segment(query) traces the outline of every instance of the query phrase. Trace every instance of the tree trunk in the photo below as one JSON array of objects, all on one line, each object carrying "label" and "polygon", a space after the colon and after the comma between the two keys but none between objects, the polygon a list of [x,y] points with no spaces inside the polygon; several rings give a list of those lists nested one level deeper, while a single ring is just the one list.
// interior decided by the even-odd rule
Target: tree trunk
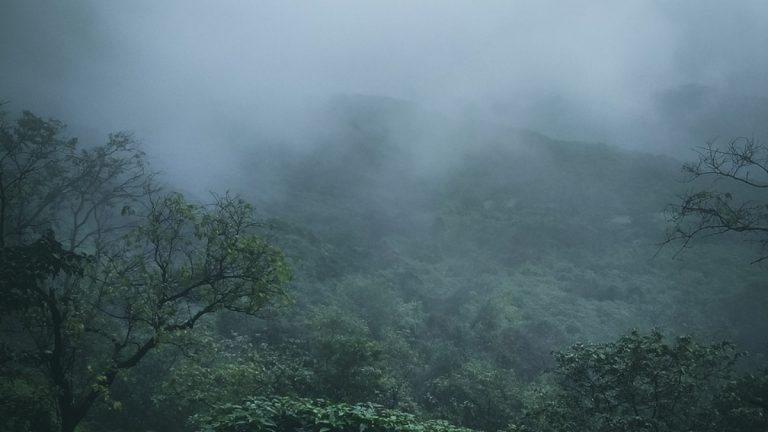
[{"label": "tree trunk", "polygon": [[76,427],[79,422],[79,420],[74,419],[73,416],[65,414],[65,412],[62,412],[61,417],[61,432],[74,432]]},{"label": "tree trunk", "polygon": [[84,418],[96,398],[90,396],[78,404],[74,403],[65,403],[63,406],[60,401],[59,409],[60,425],[60,432],[74,432],[76,427]]}]

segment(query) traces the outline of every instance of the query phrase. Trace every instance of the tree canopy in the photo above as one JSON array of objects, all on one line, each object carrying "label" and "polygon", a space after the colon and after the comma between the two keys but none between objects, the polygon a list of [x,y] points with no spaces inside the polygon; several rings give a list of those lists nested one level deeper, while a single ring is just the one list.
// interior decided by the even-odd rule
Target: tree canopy
[{"label": "tree canopy", "polygon": [[129,133],[112,134],[105,145],[82,148],[75,139],[63,138],[63,124],[24,112],[14,123],[4,118],[0,126],[0,280],[2,291],[0,329],[3,375],[16,379],[39,382],[38,390],[27,396],[47,402],[35,401],[41,412],[32,414],[27,422],[41,416],[63,431],[73,431],[98,398],[108,398],[109,389],[121,371],[135,367],[148,353],[177,334],[191,330],[205,316],[223,309],[253,315],[284,296],[289,273],[281,252],[260,237],[252,206],[231,195],[214,196],[213,204],[189,204],[180,193],[162,191],[147,171],[144,155]]},{"label": "tree canopy", "polygon": [[[251,154],[235,185],[272,218],[263,222],[238,194],[213,195],[208,203],[191,202],[179,193],[160,187],[135,139],[128,133],[116,133],[103,145],[84,145],[65,136],[63,124],[24,112],[16,118],[3,117],[1,169],[3,233],[0,261],[0,431],[62,430],[97,431],[277,430],[295,428],[328,432],[335,430],[598,430],[619,424],[623,429],[687,430],[718,425],[724,430],[765,431],[766,372],[756,367],[764,358],[766,296],[763,266],[742,265],[755,250],[722,236],[701,243],[681,260],[649,260],[665,224],[659,214],[675,187],[676,160],[590,144],[553,141],[540,136],[498,134],[491,143],[474,148],[444,172],[422,178],[397,165],[406,159],[374,118],[369,132],[365,118],[353,124],[354,133],[326,138],[311,155]],[[758,188],[702,184],[706,176],[691,182],[690,188],[709,186],[737,197],[759,198]],[[292,268],[291,307],[273,309],[285,297],[286,259]],[[619,336],[627,327],[664,328],[667,335],[697,334],[697,338],[635,332]],[[728,337],[753,354],[743,360],[731,344],[711,342]],[[282,181],[258,182],[269,170]],[[380,152],[370,159],[371,142]]]},{"label": "tree canopy", "polygon": [[679,337],[670,341],[657,329],[645,335],[635,330],[626,334],[614,342],[575,345],[571,349],[554,354],[557,364],[553,371],[551,385],[545,388],[529,415],[535,420],[531,429],[541,431],[611,431],[620,430],[645,431],[765,431],[767,413],[764,398],[768,395],[764,377],[749,384],[750,380],[743,378],[736,380],[736,363],[743,354],[736,351],[734,345],[728,342],[700,343],[689,336]]}]

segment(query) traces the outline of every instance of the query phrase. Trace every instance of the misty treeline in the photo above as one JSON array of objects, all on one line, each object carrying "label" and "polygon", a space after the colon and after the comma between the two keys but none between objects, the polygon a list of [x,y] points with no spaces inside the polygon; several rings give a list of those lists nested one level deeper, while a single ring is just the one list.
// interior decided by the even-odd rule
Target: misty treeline
[{"label": "misty treeline", "polygon": [[[764,431],[768,426],[768,370],[765,366],[768,304],[762,246],[766,237],[764,189],[768,152],[752,139],[701,148],[698,161],[684,166],[685,182],[680,181],[680,163],[670,158],[625,151],[605,145],[553,141],[541,135],[487,125],[457,125],[439,117],[431,120],[455,152],[438,166],[415,161],[409,150],[412,109],[384,100],[362,98],[339,102],[336,127],[301,155],[287,150],[242,157],[242,183],[198,201],[184,197],[184,184],[161,184],[132,135],[118,132],[98,146],[68,138],[63,124],[27,112],[1,117],[0,142],[0,430],[17,431],[421,431],[612,431]],[[743,233],[758,246],[733,237],[705,236],[710,233]],[[451,140],[473,142],[468,146],[451,146]],[[735,181],[709,183],[709,177]]]}]

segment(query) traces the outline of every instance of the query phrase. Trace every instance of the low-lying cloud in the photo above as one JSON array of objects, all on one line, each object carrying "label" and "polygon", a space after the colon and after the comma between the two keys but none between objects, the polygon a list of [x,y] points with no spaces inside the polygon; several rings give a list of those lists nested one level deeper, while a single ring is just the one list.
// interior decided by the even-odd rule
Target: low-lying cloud
[{"label": "low-lying cloud", "polygon": [[69,122],[75,134],[96,137],[118,129],[132,129],[143,139],[151,153],[173,174],[208,166],[220,170],[238,157],[230,153],[232,137],[246,130],[265,140],[307,143],[322,124],[317,115],[328,99],[339,94],[368,94],[404,99],[449,116],[475,118],[535,130],[563,139],[604,141],[621,146],[680,155],[692,145],[714,135],[759,134],[767,130],[768,57],[762,54],[768,43],[768,3],[760,1],[609,1],[587,2],[551,1],[397,1],[379,2],[339,1],[315,2],[257,1],[88,1],[52,2],[6,1],[0,14],[0,98],[10,101],[9,110],[28,109]]}]

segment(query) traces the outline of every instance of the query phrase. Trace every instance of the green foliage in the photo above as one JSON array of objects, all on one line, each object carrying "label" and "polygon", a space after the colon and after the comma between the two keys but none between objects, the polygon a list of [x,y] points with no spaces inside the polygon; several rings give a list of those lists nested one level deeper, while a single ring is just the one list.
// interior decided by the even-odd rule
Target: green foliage
[{"label": "green foliage", "polygon": [[146,171],[143,155],[129,133],[111,134],[106,144],[80,150],[76,140],[62,138],[63,124],[24,113],[12,124],[0,116],[0,274],[0,363],[4,378],[26,381],[5,389],[19,389],[19,397],[41,383],[49,388],[36,393],[50,397],[58,428],[65,432],[73,431],[97,400],[110,402],[110,388],[121,372],[135,367],[151,351],[179,334],[190,330],[205,316],[223,310],[255,315],[285,296],[284,288],[290,277],[282,252],[261,238],[252,207],[241,199],[229,195],[217,196],[211,205],[191,204],[178,193],[161,194]]},{"label": "green foliage", "polygon": [[253,394],[287,394],[305,391],[311,384],[312,376],[302,359],[278,352],[265,344],[255,345],[242,335],[225,338],[205,334],[196,337],[195,341],[187,344],[187,348],[193,348],[192,355],[186,355],[176,361],[159,387],[153,390],[153,402],[167,411],[178,410],[188,416],[215,404],[238,402]]},{"label": "green foliage", "polygon": [[[312,376],[311,385],[302,396],[348,402],[368,401],[466,426],[495,430],[522,416],[521,404],[531,393],[526,388],[556,363],[550,353],[578,342],[614,340],[627,328],[663,327],[681,335],[694,331],[706,338],[714,334],[732,338],[751,351],[763,350],[768,323],[761,317],[768,294],[763,288],[764,270],[739,265],[747,248],[736,244],[710,243],[686,255],[684,260],[652,259],[664,230],[663,208],[681,188],[675,181],[680,164],[673,159],[629,152],[603,145],[554,141],[538,135],[497,129],[487,125],[469,131],[459,124],[442,144],[460,149],[447,164],[406,167],[409,128],[397,118],[368,118],[351,109],[354,127],[341,126],[337,134],[319,139],[309,157],[288,155],[290,162],[279,166],[282,192],[266,202],[270,212],[283,222],[279,229],[288,234],[277,240],[295,264],[296,305],[279,319],[241,332],[280,350],[289,344]],[[741,305],[750,304],[750,316]]]},{"label": "green foliage", "polygon": [[[680,260],[652,259],[665,226],[660,211],[676,191],[677,161],[592,144],[556,142],[542,136],[482,126],[482,134],[455,124],[444,145],[456,152],[450,163],[420,165],[408,151],[422,129],[393,114],[400,107],[359,109],[354,103],[337,115],[349,121],[321,139],[308,157],[279,153],[243,159],[242,183],[227,186],[249,193],[271,217],[269,233],[246,201],[230,195],[216,196],[208,206],[190,202],[178,193],[160,193],[144,171],[143,154],[128,134],[114,134],[106,144],[85,148],[62,136],[63,124],[27,113],[1,126],[3,197],[0,316],[0,371],[0,426],[15,430],[56,428],[60,400],[95,400],[88,430],[189,430],[183,420],[198,412],[199,428],[216,423],[224,430],[288,430],[297,427],[318,431],[331,415],[350,420],[339,429],[359,432],[360,420],[390,418],[425,431],[421,418],[441,418],[458,425],[493,431],[519,422],[527,405],[534,430],[598,430],[608,424],[638,429],[653,424],[664,430],[670,419],[718,422],[726,430],[765,431],[765,374],[755,372],[737,380],[705,372],[719,362],[729,371],[730,347],[698,344],[689,339],[668,342],[655,335],[630,334],[608,345],[587,342],[615,340],[625,328],[665,327],[671,332],[726,336],[752,352],[766,349],[768,290],[764,289],[764,267],[744,265],[752,251],[737,243],[703,242]],[[292,308],[276,308],[289,277],[286,261],[294,271]],[[61,349],[53,349],[51,305],[64,312],[55,327]],[[651,408],[649,395],[679,395],[673,410],[664,396]],[[578,341],[586,343],[553,359],[552,353]],[[59,382],[51,384],[49,370],[60,365]],[[722,194],[720,210],[737,202]]]},{"label": "green foliage", "polygon": [[56,407],[52,402],[54,398],[49,385],[37,374],[24,370],[10,370],[3,368],[0,378],[0,431],[7,432],[30,432],[55,430],[57,426]]},{"label": "green foliage", "polygon": [[569,431],[612,431],[616,430],[649,431],[715,431],[732,430],[717,409],[724,388],[731,381],[734,364],[740,356],[729,343],[699,344],[690,337],[680,337],[668,344],[658,330],[646,335],[634,331],[623,336],[617,342],[592,344],[578,344],[567,351],[556,354],[557,365],[552,378],[552,387],[541,396],[540,404],[533,412],[538,421],[536,430]]},{"label": "green foliage", "polygon": [[372,403],[359,404],[333,403],[323,400],[298,399],[294,398],[255,398],[240,404],[229,404],[216,406],[209,414],[196,416],[191,419],[201,432],[266,432],[289,431],[318,432],[361,432],[370,431],[393,432],[472,432],[468,429],[454,426],[444,421],[432,420],[420,420],[410,414],[384,408]]},{"label": "green foliage", "polygon": [[34,300],[30,293],[40,289],[39,286],[43,280],[60,276],[82,276],[86,266],[93,259],[85,254],[70,251],[64,248],[62,244],[56,240],[53,231],[49,230],[41,237],[32,243],[5,247],[0,251],[0,286],[4,287],[3,295],[0,299],[0,313],[7,313],[32,307]]},{"label": "green foliage", "polygon": [[[6,331],[19,325],[34,325],[40,318],[37,311],[38,302],[46,279],[81,275],[91,259],[85,255],[65,250],[49,230],[43,237],[28,245],[19,245],[0,248],[0,285],[3,289],[0,299],[0,325]],[[54,391],[45,378],[32,368],[45,365],[46,358],[53,353],[28,351],[25,344],[7,337],[0,339],[0,406],[0,431],[53,430],[56,426],[56,408]],[[19,316],[18,311],[26,312]]]},{"label": "green foliage", "polygon": [[522,386],[516,382],[514,371],[503,368],[492,362],[475,359],[471,359],[449,375],[439,377],[430,383],[425,405],[438,416],[474,428],[491,431],[502,429],[512,422],[522,406],[520,395]]},{"label": "green foliage", "polygon": [[724,418],[723,422],[733,431],[754,432],[762,432],[768,429],[768,367],[761,370],[748,373],[727,385],[717,406],[718,410]]},{"label": "green foliage", "polygon": [[335,308],[321,308],[314,310],[309,316],[308,328],[311,329],[306,340],[316,375],[317,384],[329,398],[348,401],[375,400],[377,391],[381,391],[383,386],[382,380],[386,372],[382,368],[382,345],[373,339],[364,321]]}]

